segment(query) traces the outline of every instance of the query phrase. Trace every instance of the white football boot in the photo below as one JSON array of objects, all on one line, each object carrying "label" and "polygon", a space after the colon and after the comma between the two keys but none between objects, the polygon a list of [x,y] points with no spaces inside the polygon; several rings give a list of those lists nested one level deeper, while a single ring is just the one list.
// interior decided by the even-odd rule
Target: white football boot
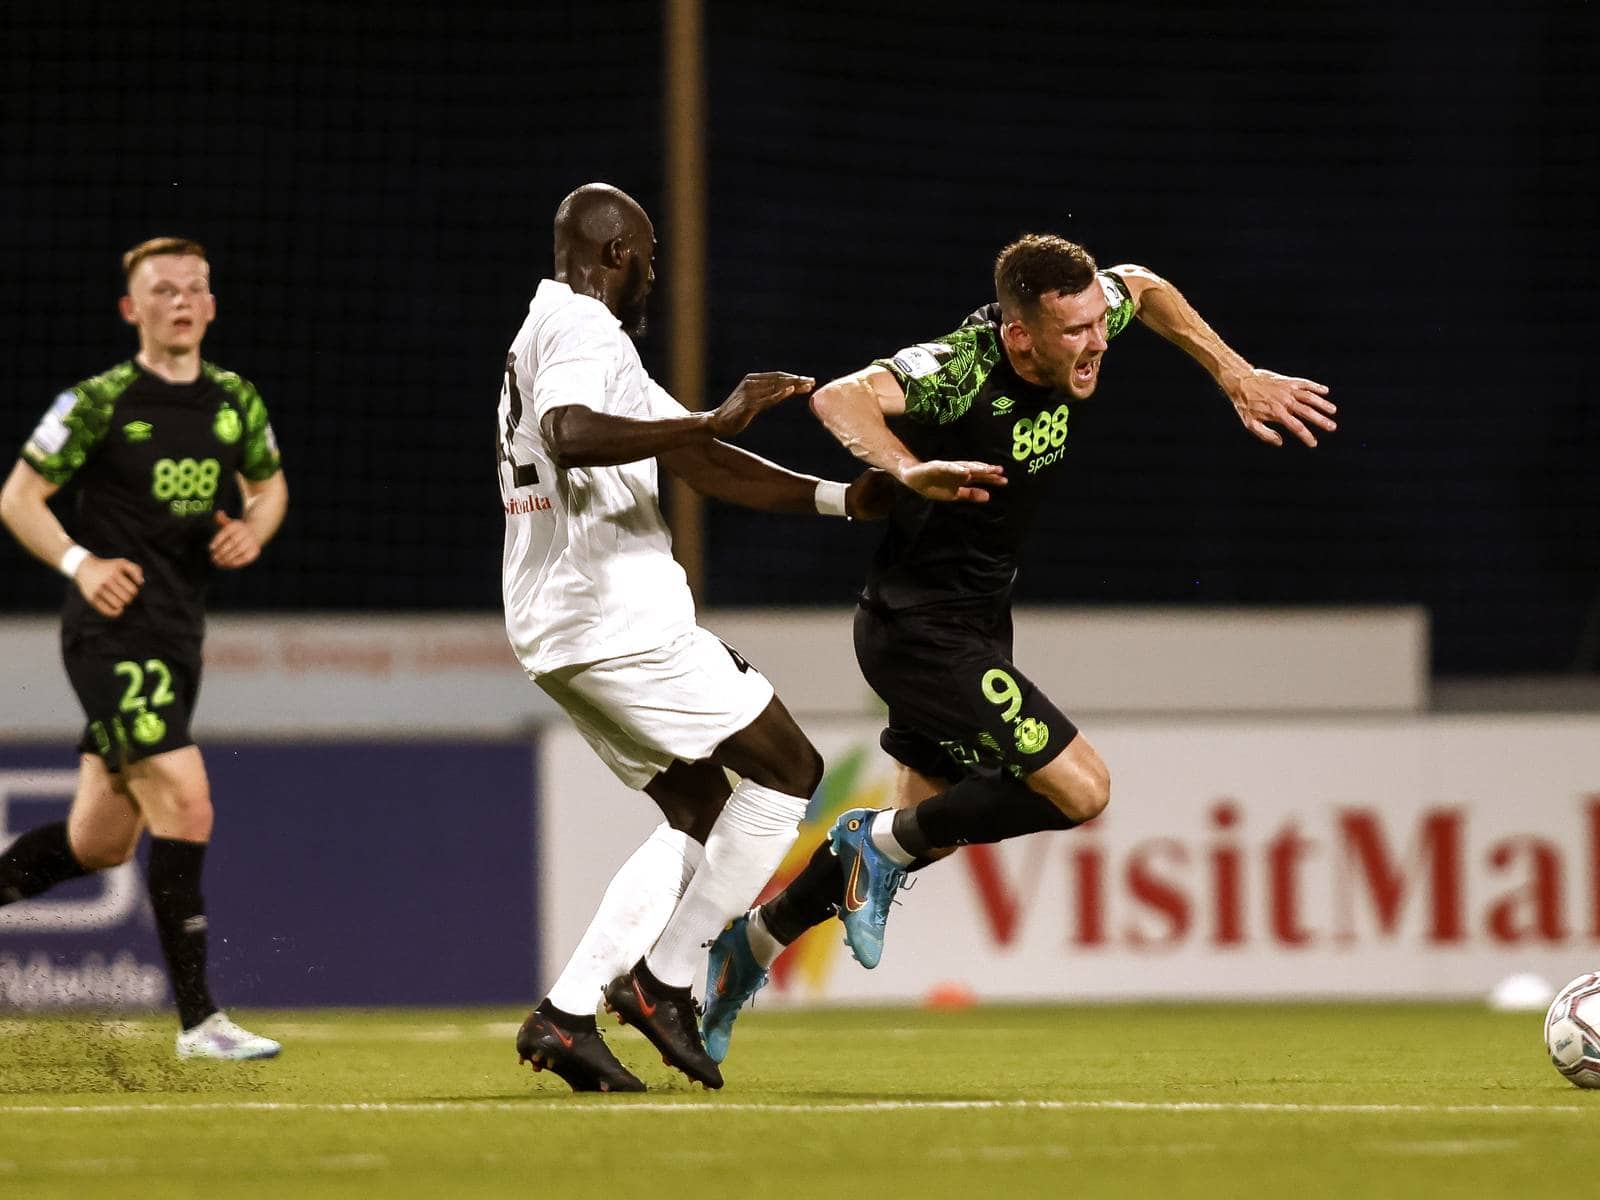
[{"label": "white football boot", "polygon": [[247,1031],[232,1021],[224,1012],[217,1011],[193,1028],[179,1032],[176,1039],[176,1054],[180,1059],[212,1059],[234,1061],[273,1058],[281,1052],[280,1042]]}]

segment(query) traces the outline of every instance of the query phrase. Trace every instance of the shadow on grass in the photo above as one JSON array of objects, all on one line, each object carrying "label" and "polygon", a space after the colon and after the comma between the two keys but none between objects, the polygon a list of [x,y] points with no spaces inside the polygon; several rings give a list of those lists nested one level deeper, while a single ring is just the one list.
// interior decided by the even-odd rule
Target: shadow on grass
[{"label": "shadow on grass", "polygon": [[924,1104],[1014,1103],[1019,1097],[958,1094],[947,1089],[927,1090],[908,1088],[871,1094],[860,1091],[728,1087],[716,1092],[690,1083],[675,1087],[652,1085],[646,1093],[603,1094],[590,1092],[574,1093],[563,1086],[491,1094],[418,1096],[413,1102],[451,1104],[526,1104],[530,1110],[555,1107],[598,1107],[669,1102],[692,1108],[708,1108],[726,1104],[771,1106],[780,1109],[786,1106],[852,1107],[880,1103],[890,1106],[903,1103]]}]

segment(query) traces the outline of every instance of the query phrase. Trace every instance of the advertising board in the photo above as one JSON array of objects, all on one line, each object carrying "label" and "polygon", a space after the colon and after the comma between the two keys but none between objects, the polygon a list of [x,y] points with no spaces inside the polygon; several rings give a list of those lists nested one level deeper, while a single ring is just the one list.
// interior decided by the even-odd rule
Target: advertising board
[{"label": "advertising board", "polygon": [[[762,1003],[907,1001],[950,983],[993,999],[1359,996],[1434,998],[1480,996],[1507,974],[1528,970],[1559,981],[1600,966],[1600,720],[1593,718],[1436,718],[1108,721],[1085,730],[1111,767],[1113,798],[1103,817],[1077,830],[964,849],[916,875],[889,920],[883,961],[870,972],[852,963],[834,920],[805,935],[781,961]],[[553,726],[542,743],[545,978],[550,978],[582,929],[607,880],[656,819],[646,798],[622,789],[573,732]],[[870,721],[806,723],[829,768],[803,835],[774,884],[798,871],[838,811],[887,805],[893,777]]]},{"label": "advertising board", "polygon": [[[239,1006],[520,1003],[533,997],[538,957],[534,751],[529,743],[426,742],[208,745],[205,754],[218,819],[205,866],[212,990],[220,1002]],[[151,1007],[169,998],[140,858],[0,910],[0,1008]],[[0,746],[0,845],[32,826],[65,816],[74,787],[76,755],[59,747]]]}]

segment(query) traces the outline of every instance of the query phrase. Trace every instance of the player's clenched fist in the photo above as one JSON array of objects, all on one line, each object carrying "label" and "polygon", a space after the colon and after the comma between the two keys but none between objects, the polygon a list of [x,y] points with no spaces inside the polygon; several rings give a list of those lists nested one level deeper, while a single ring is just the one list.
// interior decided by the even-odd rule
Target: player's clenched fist
[{"label": "player's clenched fist", "polygon": [[251,564],[259,557],[261,548],[258,540],[252,530],[245,522],[231,518],[225,512],[217,511],[215,515],[218,531],[212,538],[209,548],[212,561],[218,568],[236,569]]},{"label": "player's clenched fist", "polygon": [[125,558],[103,559],[91,555],[85,559],[74,576],[74,581],[85,599],[96,612],[108,618],[118,618],[137,595],[144,582],[144,573],[139,565]]},{"label": "player's clenched fist", "polygon": [[716,437],[729,437],[741,432],[763,411],[792,396],[809,393],[815,386],[815,379],[781,372],[767,372],[747,375],[723,403],[712,414],[712,429]]}]

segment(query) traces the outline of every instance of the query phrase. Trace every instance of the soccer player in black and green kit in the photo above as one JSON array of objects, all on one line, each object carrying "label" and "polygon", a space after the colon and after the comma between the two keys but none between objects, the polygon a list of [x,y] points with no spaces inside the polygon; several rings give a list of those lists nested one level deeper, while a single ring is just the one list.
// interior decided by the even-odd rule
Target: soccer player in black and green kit
[{"label": "soccer player in black and green kit", "polygon": [[[206,968],[207,922],[201,890],[202,863],[214,820],[208,780],[189,728],[200,682],[205,590],[212,568],[237,569],[255,561],[286,515],[287,490],[264,404],[249,382],[200,358],[201,341],[215,314],[205,250],[187,239],[157,237],[130,250],[123,258],[127,289],[120,314],[139,334],[136,356],[61,393],[35,430],[0,493],[0,517],[24,548],[71,580],[63,610],[62,647],[67,674],[86,714],[77,790],[67,820],[30,830],[0,855],[0,906],[33,897],[58,883],[129,861],[145,828],[151,833],[147,886],[182,1026],[175,1045],[179,1057],[236,1060],[275,1056],[280,1044],[240,1028],[210,998]],[[78,484],[74,542],[46,504],[69,479]],[[236,477],[244,501],[241,519],[230,518],[218,505],[219,488]]]},{"label": "soccer player in black and green kit", "polygon": [[1282,445],[1276,424],[1314,448],[1318,430],[1333,431],[1335,407],[1320,383],[1254,368],[1224,343],[1172,285],[1143,267],[1127,265],[1101,271],[1085,248],[1055,235],[1028,235],[1002,249],[995,266],[996,303],[979,310],[949,335],[905,350],[818,390],[811,406],[826,427],[854,455],[901,482],[887,532],[870,569],[855,621],[855,649],[864,677],[889,707],[881,744],[898,765],[894,808],[845,812],[803,870],[781,894],[726,930],[712,948],[703,1028],[707,1050],[721,1061],[738,1008],[766,982],[766,968],[801,932],[838,912],[854,957],[869,969],[879,962],[889,903],[906,874],[966,844],[995,842],[1044,830],[1070,828],[1097,817],[1110,800],[1109,772],[1090,742],[1012,660],[1011,593],[1026,535],[1053,473],[1061,469],[1074,404],[1093,395],[1107,342],[1137,318],[1202,364],[1228,398],[1245,428],[1268,444]]}]

